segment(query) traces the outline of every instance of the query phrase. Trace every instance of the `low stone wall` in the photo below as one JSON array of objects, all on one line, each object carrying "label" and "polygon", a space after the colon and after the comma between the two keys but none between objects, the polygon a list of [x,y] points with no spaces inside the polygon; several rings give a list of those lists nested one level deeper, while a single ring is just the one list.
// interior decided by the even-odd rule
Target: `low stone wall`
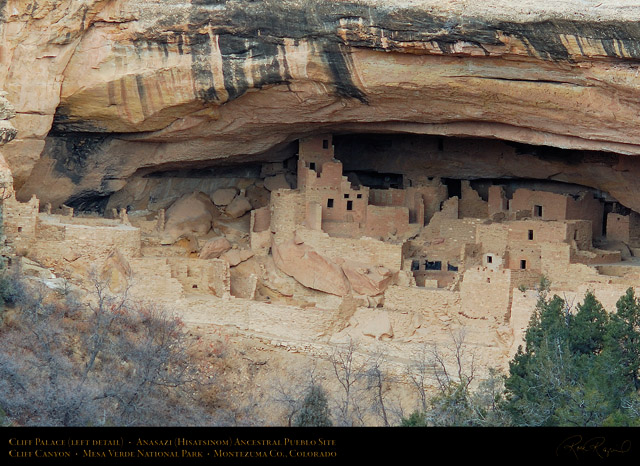
[{"label": "low stone wall", "polygon": [[427,317],[436,315],[449,314],[456,314],[460,309],[461,302],[460,293],[442,289],[430,289],[418,287],[412,287],[393,285],[386,289],[384,307],[399,311],[420,313]]}]

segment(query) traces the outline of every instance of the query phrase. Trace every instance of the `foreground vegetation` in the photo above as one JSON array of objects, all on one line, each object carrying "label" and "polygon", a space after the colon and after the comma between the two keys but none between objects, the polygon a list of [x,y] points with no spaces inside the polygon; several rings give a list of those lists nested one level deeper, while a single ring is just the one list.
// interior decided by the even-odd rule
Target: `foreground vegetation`
[{"label": "foreground vegetation", "polygon": [[51,290],[38,280],[33,280],[0,270],[0,304],[2,308],[0,334],[0,423],[21,426],[156,426],[265,425],[256,410],[266,408],[280,413],[280,425],[293,426],[640,426],[640,300],[630,288],[618,301],[616,313],[607,313],[591,292],[574,308],[557,296],[549,296],[548,283],[541,283],[538,302],[525,335],[525,341],[511,362],[507,376],[491,370],[488,378],[475,385],[478,369],[461,332],[452,336],[449,348],[426,347],[423,354],[414,356],[414,363],[406,372],[421,407],[409,416],[391,388],[398,381],[385,370],[385,354],[360,354],[354,342],[340,346],[326,359],[324,373],[312,366],[303,374],[287,373],[287,378],[275,377],[265,396],[254,397],[255,386],[244,386],[245,403],[230,409],[232,395],[226,392],[225,380],[233,364],[244,358],[229,347],[206,343],[187,331],[178,317],[153,305],[132,302],[125,294],[111,295],[106,284],[95,278],[89,299],[82,300],[69,288]]},{"label": "foreground vegetation", "polygon": [[190,364],[190,352],[194,343],[185,332],[181,321],[164,310],[129,301],[125,295],[111,296],[103,282],[95,281],[91,304],[81,303],[69,289],[53,292],[42,285],[5,272],[0,279],[0,295],[3,304],[0,353],[0,404],[5,424],[51,426],[209,425],[214,422],[207,412],[207,401],[203,397],[206,378],[198,366]]},{"label": "foreground vegetation", "polygon": [[592,293],[588,292],[575,310],[558,296],[548,297],[548,283],[543,283],[539,291],[539,299],[525,336],[525,346],[520,348],[510,364],[509,375],[503,376],[494,373],[473,392],[469,388],[469,376],[462,371],[460,376],[440,384],[440,394],[430,399],[423,409],[402,420],[404,426],[447,425],[472,426],[640,426],[640,302],[631,288],[617,301],[617,312],[608,314]]}]

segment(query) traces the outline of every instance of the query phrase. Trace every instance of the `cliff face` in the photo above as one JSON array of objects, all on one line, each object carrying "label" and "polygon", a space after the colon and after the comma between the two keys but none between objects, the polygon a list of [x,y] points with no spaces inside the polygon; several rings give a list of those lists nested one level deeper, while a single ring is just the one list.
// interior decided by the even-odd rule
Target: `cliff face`
[{"label": "cliff face", "polygon": [[[312,132],[385,132],[497,138],[522,143],[612,154],[607,163],[562,164],[543,176],[561,180],[567,169],[590,185],[608,192],[640,211],[631,183],[640,173],[640,133],[635,131],[639,115],[640,1],[592,1],[538,2],[499,0],[482,2],[419,0],[380,1],[376,0],[193,0],[186,2],[163,0],[55,0],[33,2],[0,0],[0,87],[15,106],[18,138],[3,148],[22,199],[36,193],[44,202],[60,203],[109,194],[122,188],[133,174],[185,166],[193,167],[273,157],[289,142]],[[515,176],[528,176],[525,165]]]},{"label": "cliff face", "polygon": [[[0,147],[15,138],[17,131],[9,120],[15,117],[15,110],[5,97],[6,92],[0,92]],[[0,151],[0,198],[4,199],[10,196],[13,192],[13,181],[11,171]]]}]

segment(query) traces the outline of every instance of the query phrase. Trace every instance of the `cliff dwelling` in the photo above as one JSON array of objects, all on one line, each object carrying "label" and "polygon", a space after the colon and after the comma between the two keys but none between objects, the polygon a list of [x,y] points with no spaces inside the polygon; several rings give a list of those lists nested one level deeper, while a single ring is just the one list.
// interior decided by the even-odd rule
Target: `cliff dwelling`
[{"label": "cliff dwelling", "polygon": [[[111,196],[85,196],[57,206],[41,202],[34,194],[27,203],[11,197],[4,201],[5,244],[28,252],[25,256],[72,280],[84,280],[95,265],[115,290],[130,287],[133,296],[173,301],[184,298],[222,299],[236,307],[245,301],[332,310],[347,298],[357,310],[376,309],[387,323],[373,339],[410,340],[436,322],[441,325],[453,317],[480,320],[502,340],[495,348],[507,356],[517,342],[517,312],[524,322],[533,303],[525,290],[534,290],[543,276],[566,292],[579,292],[587,285],[611,290],[630,285],[637,276],[640,229],[639,214],[599,187],[574,183],[581,178],[575,163],[588,170],[589,163],[605,166],[619,156],[521,145],[502,141],[410,135],[324,133],[305,136],[273,149],[270,153],[232,165],[206,164],[135,174]],[[393,328],[390,315],[410,311],[415,321]],[[349,324],[343,332],[364,331]]]}]

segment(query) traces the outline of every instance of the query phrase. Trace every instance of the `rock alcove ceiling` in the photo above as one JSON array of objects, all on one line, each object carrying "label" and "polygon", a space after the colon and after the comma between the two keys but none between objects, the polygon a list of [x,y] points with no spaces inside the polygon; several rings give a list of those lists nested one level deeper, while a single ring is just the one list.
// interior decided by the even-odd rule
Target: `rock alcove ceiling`
[{"label": "rock alcove ceiling", "polygon": [[297,137],[326,132],[336,134],[336,152],[348,171],[367,171],[404,175],[415,171],[431,176],[474,180],[526,178],[577,184],[602,191],[629,208],[640,211],[638,187],[640,137],[637,131],[640,51],[640,2],[571,0],[550,6],[531,1],[494,0],[485,2],[405,0],[390,3],[373,0],[332,1],[306,0],[193,0],[189,2],[105,0],[24,2],[9,0],[0,3],[0,85],[16,108],[17,138],[2,149],[13,172],[20,200],[35,194],[45,203],[93,207],[140,177],[183,170],[216,172],[216,167],[238,167],[290,157]]}]

